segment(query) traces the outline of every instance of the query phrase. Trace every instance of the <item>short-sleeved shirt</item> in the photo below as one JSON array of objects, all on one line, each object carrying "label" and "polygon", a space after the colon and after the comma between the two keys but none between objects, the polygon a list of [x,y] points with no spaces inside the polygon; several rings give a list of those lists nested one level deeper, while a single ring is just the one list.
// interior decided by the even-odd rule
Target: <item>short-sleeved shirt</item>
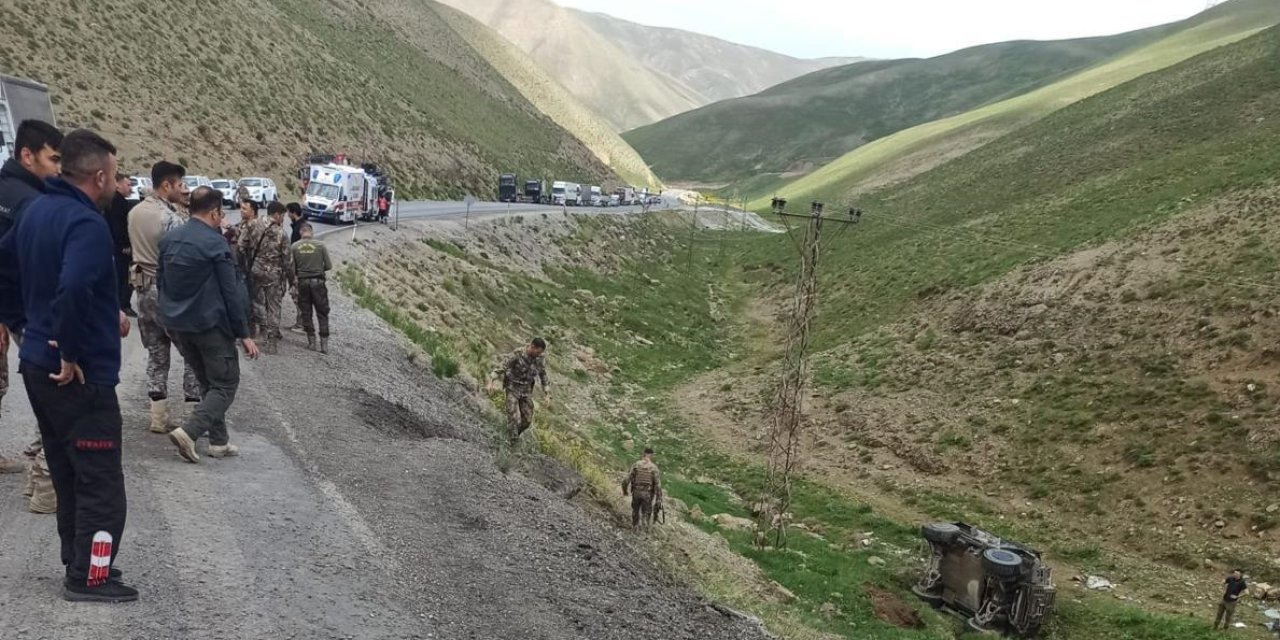
[{"label": "short-sleeved shirt", "polygon": [[1242,578],[1236,578],[1233,576],[1227,578],[1224,583],[1225,585],[1225,590],[1223,598],[1223,602],[1234,602],[1238,600],[1240,596],[1247,588],[1246,581]]}]

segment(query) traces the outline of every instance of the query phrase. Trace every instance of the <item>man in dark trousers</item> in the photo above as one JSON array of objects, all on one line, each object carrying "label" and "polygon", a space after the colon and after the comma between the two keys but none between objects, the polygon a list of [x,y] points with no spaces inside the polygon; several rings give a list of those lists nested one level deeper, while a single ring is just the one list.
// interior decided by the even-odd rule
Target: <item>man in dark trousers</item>
[{"label": "man in dark trousers", "polygon": [[10,330],[23,330],[19,368],[39,429],[57,497],[57,517],[62,561],[66,567],[63,596],[70,601],[120,602],[137,600],[138,591],[121,583],[110,568],[117,554],[126,519],[126,500],[122,464],[122,418],[116,393],[121,361],[121,339],[129,332],[129,321],[119,307],[110,230],[100,211],[109,205],[115,189],[116,149],[108,141],[85,129],[69,133],[62,143],[62,177],[47,180],[47,193],[27,203],[16,227],[0,241],[0,319]]},{"label": "man in dark trousers", "polygon": [[131,253],[128,223],[128,215],[134,204],[127,199],[133,189],[128,176],[123,174],[117,174],[112,202],[106,213],[113,241],[116,272],[119,282],[120,307],[128,317],[136,317],[136,313],[132,308],[131,301],[133,290],[129,280],[129,268],[131,261]]},{"label": "man in dark trousers", "polygon": [[325,274],[332,269],[332,263],[324,243],[313,238],[313,230],[310,224],[302,224],[302,239],[291,247],[297,281],[292,288],[298,292],[297,301],[303,327],[308,339],[308,349],[315,350],[317,346],[316,339],[316,328],[313,324],[313,310],[319,325],[319,352],[326,354],[329,335],[329,317],[330,307]]},{"label": "man in dark trousers", "polygon": [[239,455],[238,447],[230,444],[225,415],[234,399],[240,380],[237,340],[241,343],[248,358],[255,359],[259,350],[249,335],[247,290],[239,275],[229,247],[220,230],[223,220],[220,191],[203,185],[192,192],[189,221],[165,235],[161,242],[157,282],[159,299],[158,314],[162,323],[173,335],[182,352],[189,358],[201,387],[202,399],[184,425],[168,434],[182,457],[192,463],[200,462],[194,443],[206,433],[209,438],[208,455],[217,459]]},{"label": "man in dark trousers", "polygon": [[1248,587],[1240,569],[1235,569],[1224,581],[1224,594],[1218,606],[1214,623],[1214,629],[1218,629],[1221,622],[1221,629],[1227,630],[1230,626],[1236,605],[1241,595]]},{"label": "man in dark trousers", "polygon": [[[25,120],[18,127],[14,142],[14,155],[0,167],[0,237],[8,233],[15,223],[23,205],[45,191],[45,179],[59,174],[61,157],[59,149],[63,138],[62,133],[54,126],[40,120]],[[8,390],[8,377],[7,354],[10,340],[7,331],[0,325],[0,362],[5,362],[0,368],[0,401]],[[0,455],[0,473],[15,473],[27,470],[27,464],[19,458],[11,458]],[[39,465],[39,437],[28,451],[29,455],[36,456]],[[45,495],[50,493],[47,482],[40,494]]]}]

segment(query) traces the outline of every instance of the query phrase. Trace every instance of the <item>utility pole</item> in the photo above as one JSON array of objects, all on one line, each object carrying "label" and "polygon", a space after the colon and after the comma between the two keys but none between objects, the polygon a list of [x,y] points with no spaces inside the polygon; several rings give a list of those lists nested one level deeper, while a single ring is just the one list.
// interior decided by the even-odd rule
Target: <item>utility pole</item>
[{"label": "utility pole", "polygon": [[698,226],[699,207],[701,198],[701,194],[695,191],[695,205],[688,242],[687,261],[687,268],[691,274],[693,261],[694,249],[694,242],[696,238],[696,233]]},{"label": "utility pole", "polygon": [[[809,215],[790,214],[785,212],[786,200],[775,197],[772,204],[773,213],[781,218],[791,239],[798,250],[801,260],[791,312],[787,320],[786,346],[777,383],[768,408],[770,423],[770,449],[765,487],[759,510],[755,543],[763,549],[772,537],[775,548],[784,548],[792,498],[793,478],[800,464],[800,434],[803,418],[803,400],[808,371],[808,351],[818,298],[818,267],[823,245],[824,223],[837,224],[842,231],[861,220],[861,210],[850,207],[847,217],[823,217],[824,203],[813,201]],[[790,223],[791,219],[803,220],[802,234],[799,238]]]}]

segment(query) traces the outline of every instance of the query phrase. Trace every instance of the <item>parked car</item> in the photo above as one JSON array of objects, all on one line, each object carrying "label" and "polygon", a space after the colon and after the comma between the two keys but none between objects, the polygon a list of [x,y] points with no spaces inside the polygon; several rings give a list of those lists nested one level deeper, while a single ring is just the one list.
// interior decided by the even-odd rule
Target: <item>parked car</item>
[{"label": "parked car", "polygon": [[246,188],[249,194],[250,200],[257,202],[262,205],[278,200],[278,192],[275,184],[270,178],[256,177],[247,177],[239,179],[238,186]]},{"label": "parked car", "polygon": [[188,175],[183,178],[189,192],[193,192],[197,188],[201,186],[212,187],[212,182],[208,177],[200,175]]},{"label": "parked car", "polygon": [[219,178],[211,180],[211,186],[222,193],[222,202],[224,207],[234,207],[236,204],[235,199],[237,188],[237,183],[232,180],[224,178]]},{"label": "parked car", "polygon": [[128,198],[129,201],[136,203],[140,201],[149,195],[152,187],[152,180],[148,177],[134,176],[129,178],[131,186],[131,192]]},{"label": "parked car", "polygon": [[1056,592],[1050,570],[1038,551],[961,522],[953,523],[941,522],[923,525],[921,532],[926,541],[929,555],[923,577],[911,590],[916,596],[938,609],[947,609],[966,619],[969,628],[980,633],[1005,632],[1024,637],[1034,637],[1053,610]]},{"label": "parked car", "polygon": [[621,197],[617,194],[611,194],[608,199],[606,206],[611,207],[616,207],[620,206],[621,202]]}]

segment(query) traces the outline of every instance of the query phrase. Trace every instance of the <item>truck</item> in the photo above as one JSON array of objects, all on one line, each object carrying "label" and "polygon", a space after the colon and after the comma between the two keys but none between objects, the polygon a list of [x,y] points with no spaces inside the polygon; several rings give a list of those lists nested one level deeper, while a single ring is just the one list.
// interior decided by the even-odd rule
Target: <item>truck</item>
[{"label": "truck", "polygon": [[588,206],[602,206],[605,202],[601,188],[598,186],[590,186],[588,189],[587,202]]},{"label": "truck", "polygon": [[629,206],[638,204],[634,187],[619,187],[615,189],[614,194],[618,196],[620,206]]},{"label": "truck", "polygon": [[524,197],[525,201],[536,204],[545,204],[549,202],[550,192],[545,181],[538,179],[525,180],[524,191]]},{"label": "truck", "polygon": [[17,128],[23,120],[34,119],[56,125],[54,114],[47,86],[33,81],[0,74],[0,164],[13,155]]},{"label": "truck", "polygon": [[377,214],[377,201],[379,193],[379,177],[368,173],[361,168],[337,164],[311,165],[304,199],[303,212],[305,218],[336,223],[353,223],[360,219],[374,219]]},{"label": "truck", "polygon": [[518,179],[516,174],[512,173],[500,174],[498,189],[498,200],[501,202],[519,202]]},{"label": "truck", "polygon": [[583,189],[581,185],[571,182],[555,181],[552,187],[552,204],[567,206],[581,206],[583,199]]}]

